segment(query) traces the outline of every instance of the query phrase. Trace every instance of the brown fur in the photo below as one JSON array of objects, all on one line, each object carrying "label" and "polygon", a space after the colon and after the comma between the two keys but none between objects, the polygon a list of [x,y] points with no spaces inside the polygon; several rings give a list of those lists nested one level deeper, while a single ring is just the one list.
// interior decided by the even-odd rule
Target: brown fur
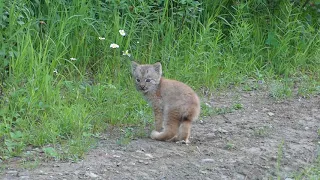
[{"label": "brown fur", "polygon": [[135,62],[132,62],[132,73],[135,80],[137,90],[141,92],[153,108],[155,119],[155,130],[151,134],[151,138],[154,139],[163,141],[167,140],[174,141],[180,141],[182,140],[189,144],[189,140],[192,122],[198,118],[200,111],[200,102],[197,95],[190,87],[179,81],[162,78],[162,67],[160,63],[140,65]]}]

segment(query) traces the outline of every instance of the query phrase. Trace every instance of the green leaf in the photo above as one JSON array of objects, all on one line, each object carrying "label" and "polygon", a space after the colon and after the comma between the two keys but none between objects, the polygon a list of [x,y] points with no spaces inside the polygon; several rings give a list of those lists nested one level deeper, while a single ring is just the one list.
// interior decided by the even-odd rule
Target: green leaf
[{"label": "green leaf", "polygon": [[58,153],[57,152],[54,148],[50,147],[44,147],[43,150],[46,155],[50,157],[54,157],[54,158],[58,157]]},{"label": "green leaf", "polygon": [[25,23],[22,21],[18,21],[16,22],[20,25],[24,25]]},{"label": "green leaf", "polygon": [[265,44],[275,47],[277,47],[279,44],[278,39],[277,41],[276,36],[274,32],[268,32],[268,37],[265,42]]},{"label": "green leaf", "polygon": [[17,140],[23,137],[23,135],[21,131],[18,131],[14,132],[10,132],[10,135],[12,139]]}]

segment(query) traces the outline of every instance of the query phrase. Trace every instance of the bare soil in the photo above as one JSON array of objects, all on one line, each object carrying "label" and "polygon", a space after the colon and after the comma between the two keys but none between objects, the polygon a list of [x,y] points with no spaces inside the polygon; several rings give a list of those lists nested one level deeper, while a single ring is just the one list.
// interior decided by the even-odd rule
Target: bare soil
[{"label": "bare soil", "polygon": [[161,142],[145,138],[134,139],[128,145],[120,145],[117,141],[119,136],[106,133],[106,140],[100,140],[97,147],[89,151],[84,159],[78,162],[42,162],[33,169],[22,168],[10,160],[2,174],[2,179],[108,179],[161,179],[165,180],[178,179],[259,179],[292,178],[297,173],[307,167],[315,161],[320,150],[320,141],[318,131],[320,127],[320,95],[306,99],[298,97],[282,101],[276,101],[264,93],[251,91],[243,93],[214,96],[205,100],[208,106],[221,109],[234,106],[235,102],[243,105],[240,109],[218,115],[203,117],[193,123],[191,144],[187,145],[170,142]]}]

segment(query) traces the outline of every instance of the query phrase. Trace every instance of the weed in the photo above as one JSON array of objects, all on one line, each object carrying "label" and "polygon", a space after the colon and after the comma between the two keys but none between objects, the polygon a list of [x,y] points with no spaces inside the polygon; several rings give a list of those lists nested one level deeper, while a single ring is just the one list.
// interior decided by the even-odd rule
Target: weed
[{"label": "weed", "polygon": [[239,110],[243,108],[243,105],[240,103],[235,103],[233,106],[234,111],[235,110]]},{"label": "weed", "polygon": [[27,160],[22,162],[21,167],[27,169],[33,169],[39,166],[40,164],[40,160],[35,159],[37,160],[31,161]]},{"label": "weed", "polygon": [[306,76],[301,76],[303,77],[299,78],[298,84],[298,96],[305,98],[309,97],[315,94],[320,94],[320,83],[314,80],[310,79],[310,77]]},{"label": "weed", "polygon": [[201,102],[201,116],[205,117],[210,116],[215,114],[214,109],[211,105],[207,103]]},{"label": "weed", "polygon": [[280,180],[281,178],[281,163],[283,156],[283,151],[284,141],[283,139],[278,148],[277,159],[276,169],[277,175],[277,179]]},{"label": "weed", "polygon": [[267,137],[265,136],[269,135],[270,131],[270,127],[268,126],[262,126],[264,127],[259,127],[255,128],[253,133],[254,133],[255,136],[260,137]]},{"label": "weed", "polygon": [[243,105],[240,103],[236,103],[234,104],[230,107],[220,107],[222,108],[216,107],[212,107],[207,103],[202,103],[201,106],[201,116],[208,116],[226,114],[231,113],[235,110],[239,110],[243,108]]},{"label": "weed", "polygon": [[225,147],[225,149],[230,150],[235,149],[235,145],[231,142],[228,142]]},{"label": "weed", "polygon": [[273,81],[275,82],[271,83],[270,92],[271,97],[275,99],[275,100],[279,100],[287,98],[292,96],[292,84],[287,82],[279,81]]},{"label": "weed", "polygon": [[[295,179],[300,180],[306,179],[315,180],[319,179],[320,175],[320,140],[317,145],[318,146],[317,151],[317,158],[313,164],[305,168],[304,169],[303,171],[295,174]],[[320,138],[320,129],[318,129],[318,134]]]},{"label": "weed", "polygon": [[59,154],[58,153],[54,148],[50,147],[45,147],[44,146],[43,151],[48,158],[51,158],[58,159]]},{"label": "weed", "polygon": [[140,138],[147,137],[147,134],[142,126],[140,127],[127,127],[122,130],[123,134],[122,135],[118,140],[117,143],[121,145],[125,145],[129,143],[132,139],[136,138]]}]

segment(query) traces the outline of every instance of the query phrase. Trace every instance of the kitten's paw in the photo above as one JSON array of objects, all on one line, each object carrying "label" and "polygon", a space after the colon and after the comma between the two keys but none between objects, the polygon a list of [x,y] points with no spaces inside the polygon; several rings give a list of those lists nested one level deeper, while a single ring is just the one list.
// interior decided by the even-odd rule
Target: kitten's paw
[{"label": "kitten's paw", "polygon": [[184,141],[186,140],[182,140],[175,142],[178,144],[184,144],[189,145],[190,143],[190,141],[188,140]]},{"label": "kitten's paw", "polygon": [[156,136],[157,138],[160,133],[158,131],[154,130],[151,132],[150,138],[151,136],[151,139],[156,139]]}]

